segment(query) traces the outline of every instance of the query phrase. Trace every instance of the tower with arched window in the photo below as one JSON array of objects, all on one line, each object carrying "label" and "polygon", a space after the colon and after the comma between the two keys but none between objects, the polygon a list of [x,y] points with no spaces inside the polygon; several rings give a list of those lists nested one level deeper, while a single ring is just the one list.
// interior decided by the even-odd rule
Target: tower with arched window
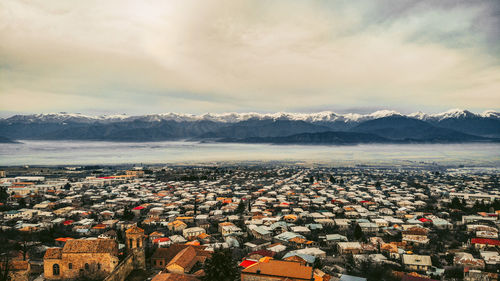
[{"label": "tower with arched window", "polygon": [[137,249],[144,249],[145,238],[144,231],[144,230],[136,226],[132,227],[125,231],[126,245],[127,252],[132,252],[132,250]]},{"label": "tower with arched window", "polygon": [[144,230],[137,226],[133,226],[125,231],[125,237],[126,241],[125,241],[127,253],[134,256],[134,262],[136,268],[145,268],[145,244],[146,240],[145,239]]}]

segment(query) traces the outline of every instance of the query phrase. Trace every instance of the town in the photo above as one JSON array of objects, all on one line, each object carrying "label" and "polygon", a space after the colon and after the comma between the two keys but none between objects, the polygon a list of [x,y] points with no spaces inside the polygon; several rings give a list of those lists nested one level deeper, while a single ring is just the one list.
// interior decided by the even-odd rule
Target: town
[{"label": "town", "polygon": [[500,174],[495,170],[432,166],[426,167],[331,167],[274,163],[264,164],[248,163],[244,165],[100,166],[37,167],[3,167],[0,172],[0,281],[15,280],[103,280],[108,281],[141,280],[165,281],[170,280],[272,280],[357,281],[400,280],[407,281],[458,280],[478,281],[497,280],[500,272],[500,241],[498,237],[500,221]]}]

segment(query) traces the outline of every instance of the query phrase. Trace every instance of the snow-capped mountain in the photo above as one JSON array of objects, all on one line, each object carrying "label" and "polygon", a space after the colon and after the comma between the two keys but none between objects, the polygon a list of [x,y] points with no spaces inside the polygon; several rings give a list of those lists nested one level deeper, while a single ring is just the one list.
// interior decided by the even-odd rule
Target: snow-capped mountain
[{"label": "snow-capped mountain", "polygon": [[475,114],[467,110],[455,109],[453,109],[448,111],[440,113],[434,114],[427,114],[420,112],[414,113],[407,116],[412,117],[413,117],[420,120],[424,120],[441,121],[447,119],[472,118],[491,117],[495,117],[494,113],[497,113],[493,111],[487,111],[491,114],[485,115],[484,113],[482,114]]},{"label": "snow-capped mountain", "polygon": [[[383,110],[367,114],[348,113],[342,114],[329,111],[314,113],[288,113],[284,112],[272,113],[209,113],[201,115],[173,113],[153,114],[136,116],[114,115],[91,116],[75,113],[61,113],[18,115],[0,120],[0,136],[12,139],[66,139],[152,141],[158,140],[199,139],[231,139],[287,137],[296,134],[311,134],[329,132],[352,132],[342,137],[351,136],[356,133],[367,133],[384,138],[413,140],[418,134],[419,140],[448,141],[479,140],[475,137],[500,137],[500,113],[492,110],[478,114],[465,110],[454,109],[442,113],[430,114],[419,112],[406,115],[395,111]],[[315,139],[313,136],[299,139]],[[335,134],[327,134],[322,136],[331,136]],[[356,139],[362,139],[368,136],[364,136]]]},{"label": "snow-capped mountain", "polygon": [[135,116],[121,115],[110,115],[92,116],[76,113],[57,113],[22,115],[17,115],[3,119],[3,121],[14,122],[48,122],[52,123],[65,122],[91,123],[94,122],[122,122],[138,120],[148,122],[172,121],[183,122],[206,121],[229,123],[235,123],[252,119],[259,120],[284,120],[301,121],[313,123],[318,122],[359,122],[391,116],[405,116],[422,120],[440,120],[450,118],[477,117],[494,118],[500,118],[500,113],[493,111],[487,111],[481,114],[475,114],[466,110],[451,110],[446,112],[435,114],[427,114],[420,112],[405,115],[395,111],[389,110],[382,110],[367,114],[350,113],[341,114],[330,111],[326,111],[314,113],[289,113],[285,112],[271,113],[257,113],[253,112],[245,113],[208,113],[200,115],[176,113],[165,113]]}]

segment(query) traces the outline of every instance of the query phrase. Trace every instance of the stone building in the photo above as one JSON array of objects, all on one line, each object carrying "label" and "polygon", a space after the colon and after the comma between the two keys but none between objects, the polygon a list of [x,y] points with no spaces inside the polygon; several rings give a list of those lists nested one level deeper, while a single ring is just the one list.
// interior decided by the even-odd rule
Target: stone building
[{"label": "stone building", "polygon": [[144,230],[136,226],[132,226],[132,227],[128,229],[125,231],[126,237],[126,247],[128,252],[130,252],[135,249],[143,249],[144,247],[145,239]]},{"label": "stone building", "polygon": [[146,241],[144,231],[143,229],[136,226],[133,226],[125,231],[126,247],[128,255],[133,255],[134,261],[134,265],[135,269],[146,269],[145,252],[144,250]]},{"label": "stone building", "polygon": [[116,241],[111,239],[76,239],[67,241],[63,248],[48,248],[44,257],[44,275],[47,280],[61,280],[74,279],[83,276],[94,278],[103,278],[110,274],[119,263],[118,254],[118,245]]}]

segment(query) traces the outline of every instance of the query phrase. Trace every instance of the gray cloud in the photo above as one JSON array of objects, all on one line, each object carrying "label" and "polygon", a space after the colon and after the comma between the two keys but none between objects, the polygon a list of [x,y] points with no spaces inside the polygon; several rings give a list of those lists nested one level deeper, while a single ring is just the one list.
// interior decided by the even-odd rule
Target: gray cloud
[{"label": "gray cloud", "polygon": [[436,110],[458,107],[480,110],[500,107],[500,66],[499,62],[500,14],[500,1],[436,1],[390,0],[364,1],[246,1],[222,0],[209,3],[189,0],[177,1],[87,1],[81,2],[59,1],[0,1],[0,110],[7,112],[74,111],[83,112],[140,113],[174,111],[193,113],[231,111],[305,111],[316,109],[382,108]]}]

